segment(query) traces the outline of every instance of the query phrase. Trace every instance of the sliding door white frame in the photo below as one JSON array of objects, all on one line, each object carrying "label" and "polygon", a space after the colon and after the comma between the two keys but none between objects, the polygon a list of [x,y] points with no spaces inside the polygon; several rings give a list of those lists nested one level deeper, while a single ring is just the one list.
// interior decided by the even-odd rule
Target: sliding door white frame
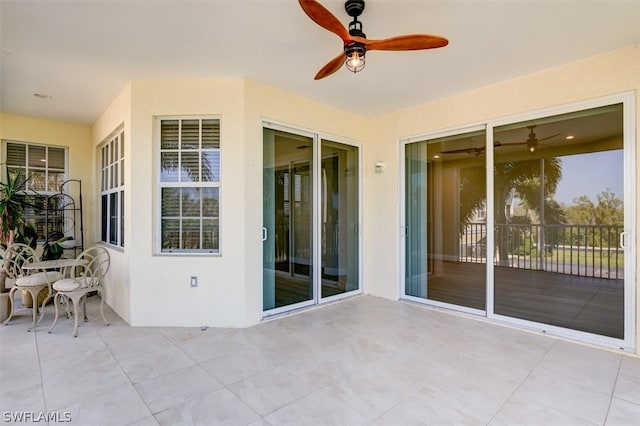
[{"label": "sliding door white frame", "polygon": [[[475,315],[485,316],[492,321],[514,325],[519,327],[627,351],[634,351],[636,343],[636,299],[637,295],[636,272],[637,236],[636,175],[636,124],[635,95],[632,91],[591,100],[501,118],[474,125],[448,129],[399,139],[399,179],[400,205],[399,236],[400,266],[399,270],[400,298],[440,308],[444,308]],[[494,271],[493,258],[489,259],[489,254],[495,252],[495,231],[493,226],[487,226],[487,256],[486,271],[487,277],[486,300],[486,312],[465,307],[406,295],[405,274],[406,260],[406,204],[405,183],[406,179],[405,160],[405,148],[407,144],[479,130],[486,129],[486,147],[494,147],[493,133],[495,127],[535,119],[610,105],[623,103],[624,197],[624,246],[625,250],[624,279],[624,339],[619,339],[496,314],[494,303]],[[495,223],[494,204],[494,154],[491,148],[486,150],[486,174],[487,224]]]},{"label": "sliding door white frame", "polygon": [[[312,190],[313,197],[312,218],[312,271],[313,299],[260,312],[263,318],[315,305],[334,301],[362,293],[362,261],[363,257],[362,242],[362,210],[363,206],[362,193],[363,170],[362,163],[362,143],[341,137],[273,121],[266,119],[262,119],[262,128],[281,131],[313,139]],[[358,288],[354,290],[328,297],[321,297],[321,283],[322,279],[321,266],[322,262],[321,243],[321,235],[322,231],[320,222],[321,212],[320,194],[321,182],[321,164],[322,160],[321,147],[322,139],[358,148],[358,230],[357,234],[358,254],[357,266],[358,280]],[[264,284],[260,287],[261,291],[260,300],[263,298]],[[264,143],[260,146],[264,149]]]}]

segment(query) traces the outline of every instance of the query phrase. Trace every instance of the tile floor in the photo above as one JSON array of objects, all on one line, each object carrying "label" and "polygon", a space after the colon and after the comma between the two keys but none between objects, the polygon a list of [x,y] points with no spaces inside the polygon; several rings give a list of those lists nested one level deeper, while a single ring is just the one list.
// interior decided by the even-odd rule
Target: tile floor
[{"label": "tile floor", "polygon": [[57,420],[71,419],[73,425],[307,425],[400,425],[404,424],[525,425],[640,425],[640,359],[408,304],[367,296],[361,296],[243,329],[155,328],[128,326],[109,309],[110,327],[105,327],[98,313],[97,297],[89,299],[90,322],[81,325],[78,338],[73,339],[71,321],[62,320],[51,335],[46,332],[52,320],[51,306],[37,331],[27,334],[30,317],[26,309],[7,326],[0,326],[0,409],[4,422],[15,422],[13,415],[28,413],[37,421],[41,413],[58,416]]}]

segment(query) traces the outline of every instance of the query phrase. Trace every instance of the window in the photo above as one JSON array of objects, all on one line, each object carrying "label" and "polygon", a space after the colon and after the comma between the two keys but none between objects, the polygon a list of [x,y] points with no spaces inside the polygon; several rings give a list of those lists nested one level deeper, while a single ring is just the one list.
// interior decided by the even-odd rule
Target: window
[{"label": "window", "polygon": [[219,201],[220,179],[220,119],[204,118],[164,118],[159,120],[160,155],[159,173],[160,197],[160,251],[164,253],[219,253]]},{"label": "window", "polygon": [[39,241],[47,238],[45,210],[47,197],[62,190],[61,186],[66,178],[66,148],[12,141],[6,141],[6,165],[8,174],[21,174],[26,180],[25,189],[31,194],[35,193],[33,205],[25,209],[25,220],[35,225]]},{"label": "window", "polygon": [[124,247],[124,194],[125,190],[124,177],[124,131],[120,130],[115,133],[115,135],[107,139],[100,147],[100,154],[101,160],[100,164],[101,200],[101,240],[106,243],[112,244],[117,246]]}]

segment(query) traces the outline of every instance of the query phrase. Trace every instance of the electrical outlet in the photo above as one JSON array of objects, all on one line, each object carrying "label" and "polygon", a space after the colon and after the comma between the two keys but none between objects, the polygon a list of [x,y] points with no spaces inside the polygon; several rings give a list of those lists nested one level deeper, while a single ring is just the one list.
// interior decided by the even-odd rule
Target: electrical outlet
[{"label": "electrical outlet", "polygon": [[192,288],[197,287],[198,285],[198,277],[196,276],[191,276],[190,280],[190,284]]}]

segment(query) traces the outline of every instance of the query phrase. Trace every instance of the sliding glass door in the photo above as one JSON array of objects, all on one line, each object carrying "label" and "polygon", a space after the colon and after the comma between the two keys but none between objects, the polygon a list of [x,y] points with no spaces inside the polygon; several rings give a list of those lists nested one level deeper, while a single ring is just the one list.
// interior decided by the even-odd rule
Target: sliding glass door
[{"label": "sliding glass door", "polygon": [[501,144],[495,150],[494,173],[495,248],[494,257],[494,301],[496,314],[620,339],[624,338],[625,254],[623,238],[625,226],[623,115],[623,104],[617,104],[496,127],[493,138]]},{"label": "sliding glass door", "polygon": [[471,132],[409,143],[405,147],[405,295],[411,298],[426,299],[435,303],[451,304],[477,310],[484,311],[486,302],[486,197],[485,192],[486,172],[484,159],[485,139],[485,130],[476,130]]},{"label": "sliding glass door", "polygon": [[584,103],[590,107],[563,110],[554,114],[538,114],[523,121],[505,119],[485,126],[489,132],[480,129],[440,134],[404,142],[404,298],[474,313],[542,330],[619,347],[631,347],[633,330],[635,271],[634,213],[634,144],[630,95],[608,101]]},{"label": "sliding glass door", "polygon": [[321,140],[321,207],[320,205],[322,271],[321,284],[321,298],[327,298],[359,289],[359,182],[358,151],[357,147],[325,140]]},{"label": "sliding glass door", "polygon": [[303,307],[360,291],[360,251],[359,222],[360,218],[359,185],[359,149],[355,146],[322,139],[316,135],[293,132],[279,129],[265,128],[263,133],[263,310],[267,315]]},{"label": "sliding glass door", "polygon": [[290,305],[303,306],[310,304],[314,300],[312,227],[314,206],[312,181],[313,163],[313,138],[269,129],[265,129],[263,136],[263,310],[270,310]]}]

